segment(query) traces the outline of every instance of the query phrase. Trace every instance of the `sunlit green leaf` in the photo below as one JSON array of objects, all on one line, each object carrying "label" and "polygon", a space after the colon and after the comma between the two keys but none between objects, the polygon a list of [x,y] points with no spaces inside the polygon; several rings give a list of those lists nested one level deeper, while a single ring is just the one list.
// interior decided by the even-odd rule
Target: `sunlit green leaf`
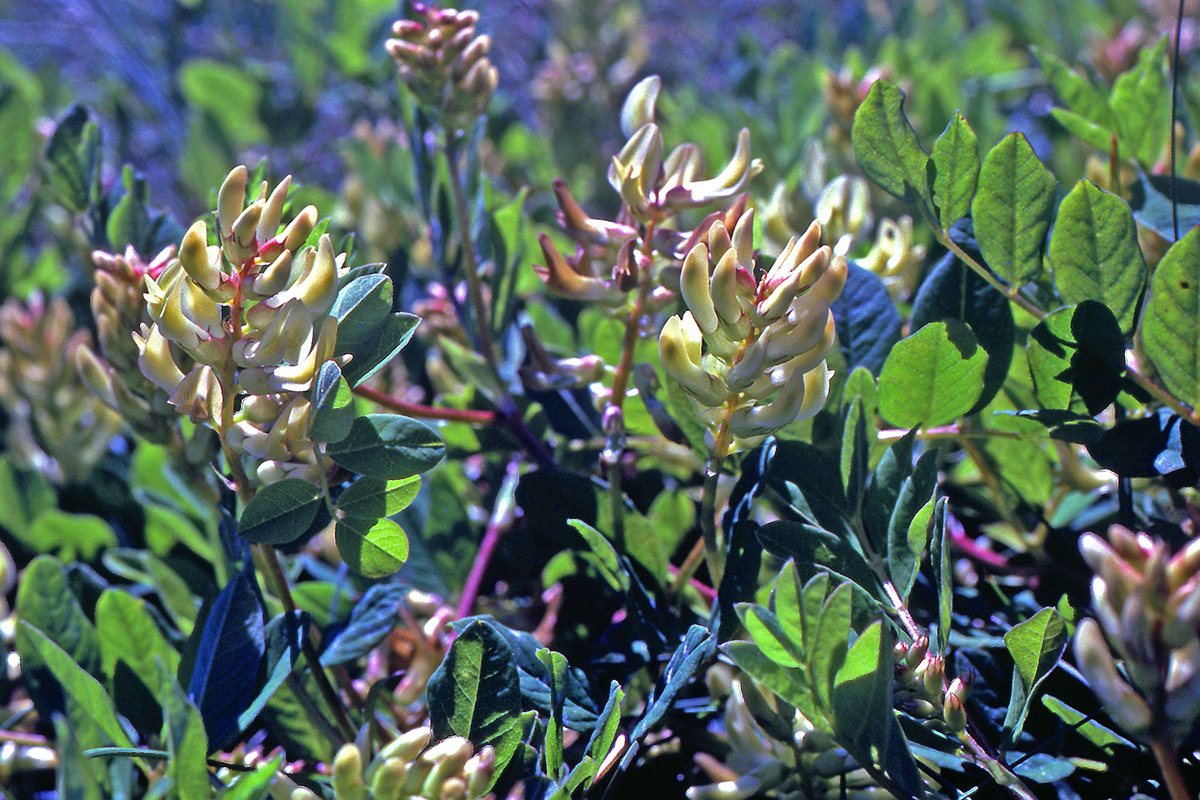
[{"label": "sunlit green leaf", "polygon": [[436,432],[426,424],[404,416],[389,414],[370,414],[356,418],[349,434],[342,441],[328,445],[327,453],[337,464],[362,475],[387,480],[407,478],[430,469],[441,460],[446,447]]},{"label": "sunlit green leaf", "polygon": [[398,523],[386,518],[371,521],[353,517],[347,517],[336,521],[335,538],[340,556],[352,570],[365,577],[380,578],[396,573],[408,558],[409,546],[408,537]]},{"label": "sunlit green leaf", "polygon": [[1012,627],[1004,636],[1005,644],[1015,663],[1013,691],[1004,722],[1005,740],[1011,745],[1019,735],[1023,727],[1031,699],[1038,686],[1057,664],[1067,645],[1069,637],[1065,622],[1055,609],[1045,607],[1031,618]]},{"label": "sunlit green leaf", "polygon": [[1018,287],[1035,278],[1041,270],[1043,241],[1050,223],[1056,182],[1054,177],[1041,163],[1023,135],[1015,132],[1007,136],[989,152],[982,165],[977,193],[972,204],[975,231],[983,257],[990,269],[1013,286]]},{"label": "sunlit green leaf", "polygon": [[238,534],[252,543],[284,544],[292,542],[305,532],[312,523],[322,502],[322,487],[298,478],[288,478],[264,487],[248,502],[238,522]]},{"label": "sunlit green leaf", "polygon": [[855,157],[864,174],[887,192],[900,199],[917,202],[928,197],[928,182],[926,168],[928,158],[902,109],[905,94],[895,86],[881,80],[875,82],[856,111],[851,134]]},{"label": "sunlit green leaf", "polygon": [[1200,277],[1195,266],[1200,262],[1200,226],[1187,233],[1169,249],[1156,268],[1152,277],[1150,295],[1140,323],[1144,350],[1158,372],[1167,389],[1193,408],[1200,407]]},{"label": "sunlit green leaf", "polygon": [[903,428],[932,427],[949,423],[972,407],[983,388],[983,379],[987,356],[968,327],[957,320],[946,320],[925,325],[914,334],[896,344],[879,377],[879,411],[890,422]]},{"label": "sunlit green leaf", "polygon": [[969,213],[978,182],[980,167],[976,136],[960,112],[955,112],[947,128],[935,142],[931,159],[934,170],[932,189],[933,202],[943,229],[948,229],[959,219]]}]

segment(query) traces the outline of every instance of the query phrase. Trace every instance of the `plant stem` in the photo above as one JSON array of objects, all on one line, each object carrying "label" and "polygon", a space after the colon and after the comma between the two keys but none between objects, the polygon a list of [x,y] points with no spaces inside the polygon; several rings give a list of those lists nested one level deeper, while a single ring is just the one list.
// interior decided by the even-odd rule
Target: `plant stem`
[{"label": "plant stem", "polygon": [[477,554],[467,578],[455,615],[456,619],[464,618],[470,614],[478,597],[488,566],[503,536],[511,527],[515,514],[515,492],[519,474],[519,461],[515,458],[509,461],[504,479],[499,490],[493,512],[487,526]]},{"label": "plant stem", "polygon": [[[343,703],[330,682],[310,637],[305,635],[302,640],[302,652],[324,701],[331,711],[345,741],[353,741],[357,733]],[[297,609],[285,574],[274,547],[270,545],[253,544],[252,549],[260,556],[255,560],[264,570],[271,584],[274,592],[283,604],[285,612],[290,615]]]},{"label": "plant stem", "polygon": [[353,393],[384,407],[410,417],[485,426],[495,425],[502,419],[496,411],[472,409],[460,409],[442,408],[407,402],[378,390],[367,386],[359,386],[352,389]]},{"label": "plant stem", "polygon": [[720,470],[732,440],[730,429],[730,415],[733,408],[733,403],[726,403],[726,412],[717,432],[706,467],[701,499],[700,520],[706,560],[709,569],[711,582],[714,587],[719,586],[723,572],[724,560],[724,544],[721,529],[716,520],[716,496],[719,485]]},{"label": "plant stem", "polygon": [[1179,768],[1179,756],[1177,748],[1172,744],[1162,739],[1155,739],[1151,744],[1151,748],[1167,787],[1171,800],[1189,800],[1190,796]]},{"label": "plant stem", "polygon": [[[966,437],[979,438],[1000,438],[1019,439],[1020,435],[1014,432],[984,428],[963,428],[956,424],[945,426],[921,429],[916,432],[915,438],[923,440],[954,439]],[[910,431],[899,429],[888,429],[877,432],[876,437],[878,441],[897,441],[908,435]]]},{"label": "plant stem", "polygon": [[479,266],[470,233],[470,220],[458,162],[459,157],[458,138],[454,130],[444,129],[444,152],[447,164],[451,199],[463,257],[463,269],[467,280],[468,294],[476,324],[477,343],[492,374],[498,374],[496,355],[492,336],[489,310],[484,298]]}]

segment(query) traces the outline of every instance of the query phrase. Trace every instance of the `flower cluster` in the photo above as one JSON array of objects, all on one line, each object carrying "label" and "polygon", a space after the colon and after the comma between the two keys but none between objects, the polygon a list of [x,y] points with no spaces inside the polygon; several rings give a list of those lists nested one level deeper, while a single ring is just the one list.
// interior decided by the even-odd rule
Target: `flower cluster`
[{"label": "flower cluster", "polygon": [[671,317],[661,331],[659,342],[660,358],[664,371],[684,388],[711,432],[717,433],[727,425],[729,434],[747,444],[817,412],[825,401],[830,373],[824,360],[834,340],[834,324],[830,307],[845,285],[847,266],[844,257],[834,255],[828,246],[819,246],[822,226],[815,221],[801,237],[792,239],[765,273],[759,273],[752,244],[753,211],[746,211],[732,227],[720,219],[709,228],[706,241],[697,242],[686,255],[680,278],[681,293],[689,310],[684,315]]},{"label": "flower cluster", "polygon": [[[1099,620],[1085,619],[1077,625],[1074,646],[1078,666],[1111,717],[1131,736],[1177,744],[1190,734],[1200,710],[1200,539],[1194,540],[1173,557],[1168,557],[1165,543],[1116,525],[1108,532],[1108,541],[1089,533],[1080,538],[1080,552],[1095,574],[1092,583],[1093,607]],[[1113,650],[1124,662],[1123,674],[1119,672]]]},{"label": "flower cluster", "polygon": [[959,735],[966,730],[966,714],[965,705],[969,685],[960,677],[956,677],[947,685],[945,679],[945,665],[943,656],[928,651],[929,639],[923,636],[910,644],[898,641],[894,651],[895,672],[898,682],[895,697],[896,705],[914,717],[943,723],[950,734]]},{"label": "flower cluster", "polygon": [[[428,747],[432,730],[424,726],[401,735],[383,747],[364,769],[362,748],[354,743],[345,744],[335,756],[332,766],[332,783],[336,800],[408,800],[413,797],[425,800],[477,800],[487,794],[495,773],[495,751],[488,745],[475,754],[471,743],[462,737],[454,736]],[[316,795],[304,788],[292,793],[292,800],[316,800]]]},{"label": "flower cluster", "polygon": [[24,303],[12,297],[0,307],[0,403],[8,417],[5,443],[14,460],[58,484],[84,481],[103,454],[120,426],[120,418],[91,393],[75,369],[76,354],[91,340],[87,330],[77,329],[68,303],[57,295],[48,302],[38,293]]},{"label": "flower cluster", "polygon": [[422,106],[439,111],[446,128],[457,130],[469,127],[485,109],[498,83],[498,73],[487,57],[491,39],[486,35],[476,35],[475,28],[480,13],[473,10],[459,11],[422,3],[413,3],[413,12],[419,19],[397,21],[393,27],[394,38],[387,41],[386,48],[397,63],[401,78]]},{"label": "flower cluster", "polygon": [[343,255],[335,255],[330,237],[325,233],[314,245],[306,243],[317,222],[317,209],[308,205],[281,232],[280,227],[290,176],[269,193],[265,181],[251,204],[245,205],[248,171],[241,165],[229,173],[218,194],[217,245],[208,244],[208,223],[199,220],[185,234],[177,256],[156,276],[146,274],[146,304],[152,321],[134,334],[141,372],[169,395],[169,402],[180,412],[215,429],[234,454],[255,459],[258,478],[265,483],[289,476],[318,477],[317,444],[309,438],[310,390],[315,373],[336,354],[337,321],[328,314],[337,293]]}]

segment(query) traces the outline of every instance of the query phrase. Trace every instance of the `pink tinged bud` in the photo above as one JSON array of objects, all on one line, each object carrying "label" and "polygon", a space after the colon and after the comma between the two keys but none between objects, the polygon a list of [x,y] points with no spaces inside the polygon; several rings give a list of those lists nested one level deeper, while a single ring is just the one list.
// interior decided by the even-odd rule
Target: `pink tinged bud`
[{"label": "pink tinged bud", "polygon": [[963,702],[957,695],[947,693],[943,706],[943,718],[948,728],[955,734],[959,734],[965,732],[967,720],[965,708]]},{"label": "pink tinged bud", "polygon": [[258,244],[255,239],[256,230],[264,207],[263,201],[255,201],[244,210],[235,220],[230,230],[228,237],[223,240],[222,246],[226,256],[233,264],[240,265],[258,255]]},{"label": "pink tinged bud", "polygon": [[1200,623],[1200,576],[1194,576],[1191,580],[1178,589],[1169,597],[1164,614],[1164,621],[1161,639],[1171,648],[1179,648],[1196,641]]},{"label": "pink tinged bud", "polygon": [[317,224],[319,213],[315,206],[310,205],[302,209],[277,238],[281,239],[285,250],[294,251],[303,245]]},{"label": "pink tinged bud", "polygon": [[626,294],[608,280],[583,275],[571,266],[553,244],[545,233],[539,235],[539,241],[546,264],[544,267],[534,266],[535,271],[553,294],[579,300],[615,305],[624,301]]},{"label": "pink tinged bud", "polygon": [[138,365],[141,371],[149,380],[168,393],[173,392],[184,376],[183,372],[178,368],[170,351],[169,342],[162,334],[158,326],[154,324],[141,334],[134,332],[133,337],[139,351]]},{"label": "pink tinged bud", "polygon": [[392,29],[393,35],[400,37],[407,37],[419,35],[424,29],[424,25],[414,20],[402,19],[393,23]]},{"label": "pink tinged bud", "polygon": [[661,78],[655,74],[641,80],[631,89],[622,106],[620,117],[620,125],[622,133],[627,138],[646,124],[654,122],[657,99],[661,88]]},{"label": "pink tinged bud", "polygon": [[1076,628],[1074,647],[1077,665],[1105,709],[1130,735],[1138,736],[1148,731],[1151,721],[1151,712],[1145,701],[1119,674],[1111,652],[1098,624],[1093,620],[1088,618],[1081,621]]},{"label": "pink tinged bud", "polygon": [[674,379],[693,397],[700,403],[709,407],[719,407],[725,402],[727,395],[718,379],[704,370],[701,365],[702,349],[702,333],[689,311],[682,317],[674,316],[668,319],[660,334],[659,343],[660,361],[665,372]]},{"label": "pink tinged bud", "polygon": [[711,333],[717,329],[719,322],[710,290],[710,282],[707,247],[699,243],[689,252],[684,261],[680,276],[680,287],[683,298],[702,332]]},{"label": "pink tinged bud", "polygon": [[1115,550],[1103,539],[1091,533],[1084,533],[1079,539],[1078,545],[1082,556],[1084,560],[1094,573],[1101,575],[1112,570],[1116,563],[1121,560]]},{"label": "pink tinged bud", "polygon": [[489,745],[484,747],[474,756],[469,760],[464,768],[464,773],[467,777],[467,795],[473,798],[482,797],[491,785],[493,776],[495,772],[495,749]]},{"label": "pink tinged bud", "polygon": [[1169,588],[1173,591],[1200,573],[1200,536],[1192,540],[1175,555],[1170,561],[1167,568],[1169,581]]},{"label": "pink tinged bud", "polygon": [[277,186],[267,199],[261,213],[255,233],[256,240],[260,245],[273,239],[278,231],[292,176],[288,174]]},{"label": "pink tinged bud", "polygon": [[922,635],[914,641],[905,654],[905,665],[909,670],[913,670],[924,658],[928,650],[929,643],[929,639],[927,635]]},{"label": "pink tinged bud", "polygon": [[227,237],[235,222],[242,213],[245,197],[245,192],[249,174],[247,169],[244,165],[240,165],[229,172],[218,192],[217,212],[221,238]]},{"label": "pink tinged bud", "polygon": [[179,252],[179,260],[184,270],[193,281],[206,290],[214,290],[219,286],[222,276],[220,270],[210,261],[207,240],[207,224],[201,219],[190,227],[183,238]]},{"label": "pink tinged bud", "polygon": [[220,385],[214,370],[209,364],[196,366],[177,386],[169,399],[170,403],[196,423],[211,421],[219,425],[222,418],[223,404],[223,397]]},{"label": "pink tinged bud", "polygon": [[730,334],[742,339],[750,333],[749,321],[745,317],[739,297],[744,286],[739,279],[739,271],[735,250],[729,248],[718,260],[713,270],[711,281],[711,296],[715,311],[721,322],[731,329]]},{"label": "pink tinged bud", "polygon": [[1189,734],[1196,718],[1200,713],[1200,652],[1200,643],[1194,642],[1188,647],[1173,654],[1171,658],[1166,687],[1167,698],[1164,707],[1166,715],[1175,728],[1179,729],[1178,738],[1182,739]]},{"label": "pink tinged bud", "polygon": [[723,222],[719,221],[711,226],[708,230],[707,242],[708,248],[712,258],[717,259],[723,258],[726,253],[732,249],[732,242],[727,228]]}]

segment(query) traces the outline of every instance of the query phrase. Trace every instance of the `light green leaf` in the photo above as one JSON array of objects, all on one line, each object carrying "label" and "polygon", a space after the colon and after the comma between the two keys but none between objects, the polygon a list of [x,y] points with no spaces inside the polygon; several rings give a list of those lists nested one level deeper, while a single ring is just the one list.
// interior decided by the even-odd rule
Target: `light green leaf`
[{"label": "light green leaf", "polygon": [[593,527],[578,519],[570,519],[567,523],[581,535],[589,547],[595,559],[593,563],[607,583],[615,590],[622,592],[628,590],[630,579],[620,561],[619,555],[605,536]]},{"label": "light green leaf", "polygon": [[803,662],[803,655],[798,646],[785,631],[776,615],[762,606],[746,603],[740,603],[735,607],[738,615],[749,634],[751,639],[767,657],[784,667],[799,668]]},{"label": "light green leaf", "polygon": [[545,665],[549,678],[551,701],[551,713],[546,720],[547,727],[544,742],[544,762],[546,773],[553,780],[559,780],[563,767],[563,729],[562,710],[567,691],[568,665],[566,657],[547,648],[541,648],[536,653],[536,657]]},{"label": "light green leaf", "polygon": [[369,414],[355,419],[350,432],[344,440],[328,445],[327,454],[339,465],[363,475],[388,480],[405,478],[429,470],[442,459],[445,449],[444,443],[435,431],[427,425],[411,418],[390,414]]},{"label": "light green leaf", "polygon": [[1167,143],[1171,124],[1171,91],[1167,71],[1166,45],[1167,37],[1163,36],[1154,48],[1141,50],[1137,66],[1116,78],[1109,101],[1122,140],[1134,149],[1134,156],[1144,164],[1151,165],[1156,161]]},{"label": "light green leaf", "polygon": [[[1066,129],[1073,137],[1090,146],[1105,153],[1110,153],[1115,134],[1115,121],[1111,127],[1101,126],[1077,113],[1064,108],[1052,108],[1051,113],[1052,118]],[[1119,160],[1129,159],[1133,157],[1129,145],[1118,138],[1117,143]]]},{"label": "light green leaf", "polygon": [[233,784],[224,790],[220,796],[220,800],[261,800],[270,785],[282,766],[283,756],[282,753],[269,761],[263,763],[252,772],[244,774],[236,779]]},{"label": "light green leaf", "polygon": [[54,508],[40,514],[29,529],[28,537],[41,551],[54,551],[64,562],[78,559],[93,560],[98,552],[117,543],[116,536],[111,526],[104,520],[94,515],[69,513]]},{"label": "light green leaf", "polygon": [[180,90],[190,105],[206,112],[219,122],[222,130],[231,140],[241,145],[265,142],[268,133],[257,115],[263,91],[257,80],[248,72],[235,66],[207,59],[195,59],[183,64],[179,71]]},{"label": "light green leaf", "polygon": [[1013,286],[1018,287],[1035,278],[1040,273],[1043,242],[1050,223],[1056,184],[1054,177],[1041,163],[1023,135],[1015,132],[1007,136],[989,152],[982,165],[978,189],[972,204],[973,219],[981,253],[990,269]]},{"label": "light green leaf", "polygon": [[113,702],[101,684],[84,670],[69,654],[51,640],[47,635],[24,619],[19,619],[18,629],[22,642],[50,671],[62,687],[67,709],[67,715],[76,733],[79,744],[86,748],[103,746],[111,743],[121,747],[134,747],[133,743],[116,715]]},{"label": "light green leaf", "polygon": [[38,550],[37,541],[30,536],[30,530],[35,519],[49,509],[54,508],[57,502],[54,490],[40,474],[15,467],[7,453],[0,456],[0,508],[4,509],[3,519],[0,524],[14,536],[31,549]]},{"label": "light green leaf", "polygon": [[1062,201],[1049,244],[1048,253],[1059,295],[1067,305],[1091,299],[1104,303],[1111,309],[1125,331],[1132,329],[1137,302],[1145,283],[1147,273],[1131,210],[1120,197],[1100,189],[1090,182],[1081,180]]},{"label": "light green leaf", "polygon": [[793,561],[789,559],[784,565],[772,585],[771,602],[771,610],[777,618],[786,638],[802,653],[804,652],[804,610],[801,601],[802,583]]},{"label": "light green leaf", "polygon": [[822,607],[816,626],[813,647],[805,652],[809,658],[808,671],[820,706],[831,709],[834,680],[846,657],[852,610],[853,587],[851,583],[845,581],[832,591]]},{"label": "light green leaf", "polygon": [[106,778],[101,762],[86,756],[77,736],[68,721],[60,714],[55,714],[53,720],[56,738],[55,743],[59,762],[55,774],[55,785],[58,798],[62,800],[105,800],[113,795],[105,789]]},{"label": "light green leaf", "polygon": [[983,377],[987,361],[986,352],[980,347],[968,326],[958,320],[948,319],[924,325],[918,332],[895,344],[879,376],[879,411],[890,423],[903,428],[932,427],[948,423],[970,410],[983,389]]},{"label": "light green leaf", "polygon": [[1093,85],[1087,77],[1072,69],[1056,56],[1040,47],[1034,47],[1033,50],[1042,69],[1056,92],[1067,108],[1099,127],[1111,131],[1116,131],[1116,122],[1106,97],[1102,91]]},{"label": "light green leaf", "polygon": [[620,725],[621,717],[621,705],[624,698],[624,692],[615,680],[611,682],[608,700],[598,717],[596,726],[589,740],[587,748],[587,754],[598,763],[602,763],[610,751]]},{"label": "light green leaf", "polygon": [[408,558],[409,542],[406,534],[399,524],[387,518],[378,519],[373,522],[355,517],[347,517],[337,521],[335,529],[335,540],[340,556],[352,570],[365,577],[372,578],[382,578],[395,573]]},{"label": "light green leaf", "polygon": [[319,486],[299,478],[288,478],[264,487],[247,503],[238,522],[238,533],[242,537],[254,543],[286,544],[296,540],[311,526],[322,503],[322,491]]},{"label": "light green leaf", "polygon": [[942,229],[948,229],[959,219],[969,213],[978,182],[980,167],[976,136],[960,112],[956,112],[947,128],[935,142],[931,159],[934,171],[932,186],[932,198]]},{"label": "light green leaf", "polygon": [[1011,628],[1004,636],[1005,645],[1015,661],[1015,670],[1012,694],[1004,722],[1004,740],[1010,746],[1015,742],[1023,727],[1031,699],[1037,687],[1058,663],[1070,638],[1064,620],[1054,608],[1044,608],[1029,619]]},{"label": "light green leaf", "polygon": [[336,507],[347,516],[370,520],[391,516],[398,513],[410,505],[420,491],[421,483],[420,476],[414,476],[396,480],[384,480],[376,478],[362,477],[355,481],[339,496]]},{"label": "light green leaf", "polygon": [[899,88],[884,81],[876,81],[855,113],[851,134],[855,158],[864,175],[895,197],[912,202],[928,200],[927,156],[902,109],[904,94]]},{"label": "light green leaf", "polygon": [[826,716],[817,706],[803,671],[785,667],[766,657],[754,643],[746,641],[731,641],[721,645],[721,649],[740,669],[749,674],[784,701],[793,706],[816,725],[824,723]]},{"label": "light green leaf", "polygon": [[[170,676],[177,674],[180,656],[162,634],[143,600],[116,588],[105,590],[96,604],[95,617],[103,673],[111,678],[118,660],[123,660],[140,679],[147,683],[156,672],[156,661],[165,665]],[[150,689],[157,688],[148,683]]]},{"label": "light green leaf", "polygon": [[[17,590],[16,611],[18,618],[36,628],[88,671],[100,669],[101,653],[95,627],[85,614],[67,582],[66,574],[61,563],[51,556],[38,556],[25,568]],[[43,665],[36,651],[28,649],[18,630],[17,649],[21,655],[27,679],[33,679],[33,667]]]},{"label": "light green leaf", "polygon": [[1144,349],[1167,388],[1178,398],[1193,408],[1200,407],[1200,276],[1195,265],[1200,264],[1200,225],[1190,231],[1171,247],[1156,268],[1151,280],[1151,291],[1140,323]]},{"label": "light green leaf", "polygon": [[933,514],[933,526],[931,536],[931,559],[935,572],[938,590],[938,613],[937,652],[946,654],[952,619],[953,575],[950,543],[946,522],[946,513],[947,499],[943,497],[937,500]]},{"label": "light green leaf", "polygon": [[168,764],[168,773],[171,779],[171,796],[173,800],[209,800],[212,796],[207,760],[208,742],[200,712],[177,684],[170,680],[171,675],[161,665],[162,674],[159,682],[171,688],[163,699],[164,721],[164,737],[170,757]]}]

